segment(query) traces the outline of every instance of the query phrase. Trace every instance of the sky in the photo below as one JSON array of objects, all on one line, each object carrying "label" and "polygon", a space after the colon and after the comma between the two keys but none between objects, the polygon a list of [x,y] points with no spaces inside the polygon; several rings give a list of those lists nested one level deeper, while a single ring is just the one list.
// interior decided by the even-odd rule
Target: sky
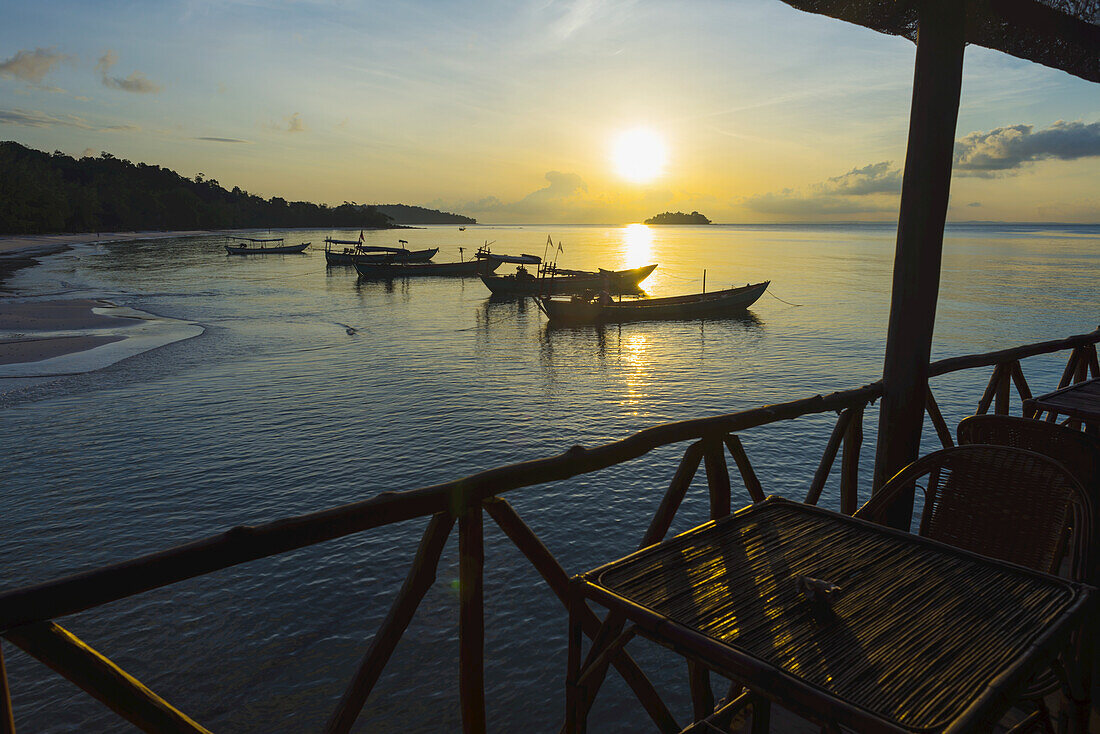
[{"label": "sky", "polygon": [[[630,223],[664,211],[700,211],[716,222],[896,221],[911,98],[915,45],[909,41],[789,7],[778,0],[672,3],[643,0],[362,2],[310,0],[0,1],[0,139],[79,157],[104,153],[208,178],[264,196],[329,203],[406,203],[466,214],[484,223]],[[954,221],[1100,222],[1100,85],[973,45],[966,50],[949,218]],[[649,149],[617,150],[624,133],[643,130]],[[643,177],[624,175],[623,155],[641,158]]]}]

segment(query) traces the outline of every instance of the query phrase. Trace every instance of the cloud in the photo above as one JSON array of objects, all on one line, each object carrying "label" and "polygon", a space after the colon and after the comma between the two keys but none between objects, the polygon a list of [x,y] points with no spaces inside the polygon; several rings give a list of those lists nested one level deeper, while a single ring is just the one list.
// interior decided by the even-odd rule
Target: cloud
[{"label": "cloud", "polygon": [[97,62],[95,69],[100,75],[102,83],[107,87],[138,94],[155,93],[161,91],[163,87],[151,80],[139,71],[135,71],[126,77],[110,76],[109,71],[118,62],[118,56],[114,51],[108,50]]},{"label": "cloud", "polygon": [[300,113],[296,112],[287,119],[287,131],[292,133],[297,132],[302,132],[306,131],[306,127],[300,117]]},{"label": "cloud", "polygon": [[37,111],[29,111],[18,109],[0,109],[0,124],[11,124],[32,127],[70,127],[93,131],[138,131],[140,127],[130,124],[104,125],[93,123],[71,114],[61,115],[53,115]]},{"label": "cloud", "polygon": [[790,189],[785,189],[779,192],[772,192],[745,198],[742,203],[750,210],[763,214],[804,217],[820,215],[845,215],[889,212],[897,212],[897,202],[889,204],[858,198],[824,195],[802,195]]},{"label": "cloud", "polygon": [[252,141],[241,139],[207,136],[194,137],[194,140],[212,142],[236,144],[250,144]]},{"label": "cloud", "polygon": [[0,77],[12,77],[34,85],[39,85],[47,74],[57,65],[70,57],[65,54],[58,53],[52,48],[48,49],[38,48],[33,51],[21,50],[7,60],[0,62]]},{"label": "cloud", "polygon": [[442,201],[430,202],[432,206],[450,206],[452,211],[458,211],[525,216],[544,216],[548,213],[560,211],[572,204],[579,203],[579,198],[588,191],[587,184],[578,174],[549,171],[545,175],[548,185],[529,194],[517,201],[505,202],[494,196],[485,197],[481,199],[458,204],[448,204]]},{"label": "cloud", "polygon": [[100,152],[92,148],[85,148],[80,157],[82,158],[91,157],[97,157]]},{"label": "cloud", "polygon": [[804,191],[797,191],[791,188],[744,198],[741,203],[749,209],[758,213],[773,215],[793,216],[848,215],[898,211],[896,198],[900,193],[902,173],[892,162],[884,161],[853,169],[845,173],[808,186]]},{"label": "cloud", "polygon": [[1100,122],[1092,123],[1057,121],[1048,128],[1036,132],[1031,125],[1019,124],[997,128],[988,132],[972,132],[956,142],[954,156],[954,170],[963,176],[993,177],[1022,169],[1026,164],[1047,159],[1071,160],[1100,156]]},{"label": "cloud", "polygon": [[818,185],[817,190],[824,194],[858,196],[884,193],[891,194],[899,194],[901,187],[901,170],[893,167],[889,160],[854,169],[840,176],[830,178]]}]

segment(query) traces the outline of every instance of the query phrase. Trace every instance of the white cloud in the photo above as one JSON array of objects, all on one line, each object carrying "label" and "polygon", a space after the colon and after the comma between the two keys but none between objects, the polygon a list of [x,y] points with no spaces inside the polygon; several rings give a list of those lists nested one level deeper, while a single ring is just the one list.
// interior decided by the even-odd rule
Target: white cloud
[{"label": "white cloud", "polygon": [[109,71],[118,62],[118,56],[113,50],[107,50],[96,63],[95,70],[100,74],[102,83],[107,87],[138,94],[155,93],[161,91],[163,87],[150,79],[143,73],[136,70],[126,77],[110,76]]},{"label": "white cloud", "polygon": [[1021,169],[1028,163],[1046,159],[1072,160],[1100,156],[1100,122],[1092,123],[1058,121],[1044,130],[1035,131],[1031,125],[1019,124],[997,128],[988,132],[974,132],[955,142],[954,169],[962,175],[982,177],[992,177]]},{"label": "white cloud", "polygon": [[78,116],[69,114],[61,115],[54,115],[38,111],[30,111],[19,109],[0,109],[0,124],[11,124],[32,127],[70,127],[84,130],[99,131],[138,131],[140,127],[130,124],[104,125],[90,122]]},{"label": "white cloud", "polygon": [[48,73],[61,62],[69,58],[68,55],[56,52],[53,48],[47,49],[38,48],[33,51],[21,50],[7,60],[0,62],[0,77],[12,77],[31,84],[39,85]]}]

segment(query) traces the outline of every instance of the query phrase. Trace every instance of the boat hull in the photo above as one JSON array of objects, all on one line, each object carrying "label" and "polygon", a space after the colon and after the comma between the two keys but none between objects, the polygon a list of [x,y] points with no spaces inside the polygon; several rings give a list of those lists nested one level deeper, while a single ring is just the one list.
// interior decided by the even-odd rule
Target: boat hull
[{"label": "boat hull", "polygon": [[552,324],[573,324],[612,323],[632,321],[689,319],[730,315],[743,311],[757,301],[770,285],[769,281],[723,291],[667,298],[645,299],[624,303],[601,304],[592,302],[557,300],[546,298],[540,299],[540,307]]},{"label": "boat hull", "polygon": [[287,254],[302,253],[311,243],[303,243],[298,245],[292,245],[272,247],[237,247],[226,245],[225,247],[227,254],[234,255],[275,254]]},{"label": "boat hull", "polygon": [[657,265],[653,264],[633,269],[620,271],[608,271],[551,277],[529,278],[518,278],[514,275],[504,276],[483,276],[482,280],[494,296],[529,296],[536,297],[552,295],[579,295],[589,291],[597,292],[606,290],[613,295],[639,293],[641,289],[639,283],[651,274]]},{"label": "boat hull", "polygon": [[439,277],[471,277],[490,274],[499,266],[499,262],[483,260],[472,260],[458,263],[371,263],[355,262],[354,267],[361,278],[394,278],[430,276]]},{"label": "boat hull", "polygon": [[325,250],[326,263],[330,265],[353,265],[358,262],[363,263],[381,264],[394,263],[418,263],[430,261],[438,252],[438,247],[404,253],[381,253],[371,254],[338,252],[331,250]]}]

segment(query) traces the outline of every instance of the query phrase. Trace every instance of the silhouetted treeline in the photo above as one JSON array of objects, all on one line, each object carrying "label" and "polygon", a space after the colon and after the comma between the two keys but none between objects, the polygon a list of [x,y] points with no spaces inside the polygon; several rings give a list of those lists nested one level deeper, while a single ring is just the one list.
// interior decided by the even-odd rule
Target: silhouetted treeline
[{"label": "silhouetted treeline", "polygon": [[49,154],[11,142],[0,142],[0,234],[106,231],[308,227],[376,228],[392,226],[389,217],[371,207],[348,203],[334,207],[306,202],[289,202],[279,197],[264,199],[235,187],[228,192],[216,180],[197,175],[193,181],[165,168],[115,158],[108,153],[77,160],[60,152]]},{"label": "silhouetted treeline", "polygon": [[679,211],[675,212],[667,212],[656,215],[648,219],[644,220],[644,224],[712,224],[711,220],[697,211],[692,211],[689,215]]},{"label": "silhouetted treeline", "polygon": [[390,217],[395,223],[412,225],[419,224],[477,224],[476,219],[466,216],[423,207],[400,204],[376,204],[374,208]]}]

